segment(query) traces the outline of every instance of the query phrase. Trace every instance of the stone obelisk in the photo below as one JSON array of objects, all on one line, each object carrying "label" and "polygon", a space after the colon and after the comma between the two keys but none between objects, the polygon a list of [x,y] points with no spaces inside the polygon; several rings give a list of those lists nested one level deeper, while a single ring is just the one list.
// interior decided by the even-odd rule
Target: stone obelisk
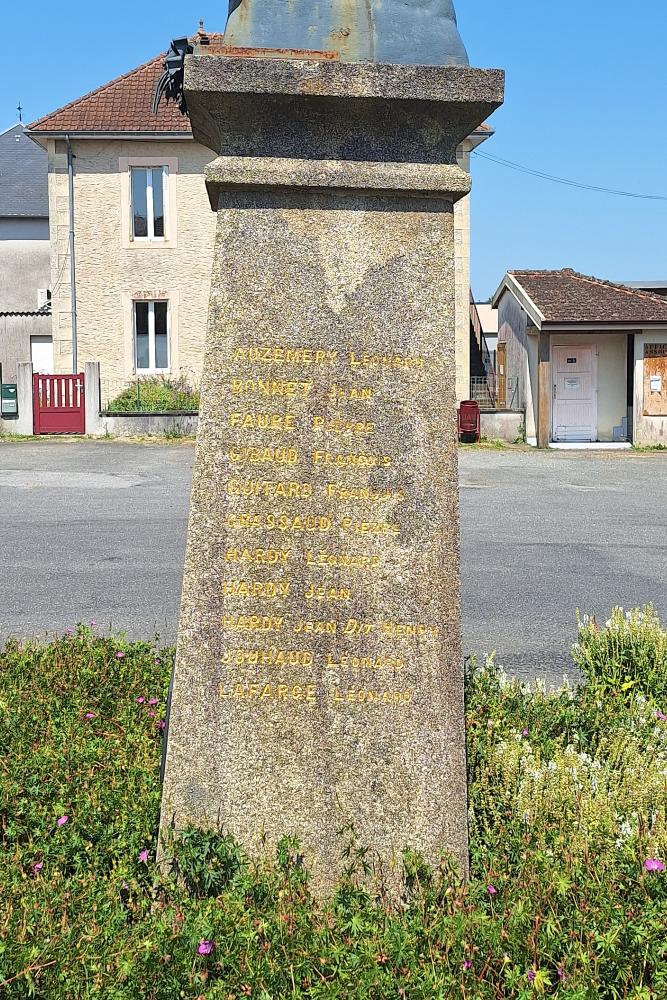
[{"label": "stone obelisk", "polygon": [[337,51],[307,52],[206,46],[185,58],[185,93],[194,136],[219,154],[205,172],[211,204],[218,217],[210,309],[162,807],[162,824],[220,826],[256,855],[287,834],[298,837],[317,892],[326,893],[342,870],[340,830],[351,826],[391,882],[399,876],[402,849],[412,847],[432,861],[448,850],[467,868],[466,780],[459,591],[459,535],[455,416],[453,204],[469,190],[469,178],[456,164],[456,146],[502,102],[503,73],[452,66],[344,62]]}]

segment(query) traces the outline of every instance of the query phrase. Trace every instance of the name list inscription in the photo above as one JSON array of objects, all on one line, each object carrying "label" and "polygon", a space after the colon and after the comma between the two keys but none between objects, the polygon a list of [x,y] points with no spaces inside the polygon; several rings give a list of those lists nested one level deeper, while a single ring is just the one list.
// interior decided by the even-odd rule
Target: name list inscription
[{"label": "name list inscription", "polygon": [[400,454],[382,439],[381,409],[427,365],[423,356],[313,347],[249,344],[231,349],[225,385],[224,452],[226,474],[224,523],[226,535],[220,590],[223,598],[220,699],[256,707],[263,704],[300,703],[305,707],[326,703],[334,709],[353,706],[405,709],[417,694],[405,677],[406,666],[422,653],[436,650],[440,627],[430,622],[404,620],[394,613],[364,615],[367,587],[381,588],[392,543],[400,543],[404,532],[401,509],[409,493],[401,482]]}]

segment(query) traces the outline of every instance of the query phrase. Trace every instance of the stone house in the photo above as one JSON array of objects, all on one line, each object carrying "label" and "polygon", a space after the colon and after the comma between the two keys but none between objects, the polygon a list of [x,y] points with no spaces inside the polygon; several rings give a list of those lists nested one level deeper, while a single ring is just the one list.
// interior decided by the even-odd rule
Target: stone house
[{"label": "stone house", "polygon": [[[174,106],[162,103],[156,115],[151,108],[155,83],[162,71],[162,55],[34,122],[29,133],[48,153],[55,372],[72,371],[75,344],[77,370],[88,360],[101,362],[103,400],[112,397],[138,375],[163,374],[197,384],[201,376],[215,224],[202,176],[204,167],[215,154],[194,141],[187,121]],[[468,398],[470,373],[469,308],[470,205],[468,196],[455,205],[456,294],[458,310],[457,347],[457,397]],[[484,124],[459,149],[459,163],[468,171],[470,151],[493,133]],[[75,269],[75,302],[69,278],[69,214],[73,217]],[[222,36],[206,35],[200,26],[198,45]]]},{"label": "stone house", "polygon": [[48,205],[48,169],[46,153],[30,140],[22,124],[17,124],[0,134],[0,362],[3,382],[16,382],[16,364],[32,360],[36,369],[50,370],[52,358],[50,301],[48,290],[51,286]]},{"label": "stone house", "polygon": [[510,271],[505,275],[492,301],[498,309],[498,357],[509,377],[518,381],[519,404],[525,408],[526,439],[545,448],[551,443],[632,442],[638,445],[667,444],[667,297],[590,277],[566,268],[558,271]]}]

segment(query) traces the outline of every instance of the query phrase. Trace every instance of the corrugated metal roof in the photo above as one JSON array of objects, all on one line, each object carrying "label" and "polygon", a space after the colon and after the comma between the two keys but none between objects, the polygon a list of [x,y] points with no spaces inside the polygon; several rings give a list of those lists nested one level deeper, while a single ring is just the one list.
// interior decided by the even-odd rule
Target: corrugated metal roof
[{"label": "corrugated metal roof", "polygon": [[25,127],[20,123],[0,134],[0,217],[15,217],[48,218],[48,165],[46,152],[28,137]]}]

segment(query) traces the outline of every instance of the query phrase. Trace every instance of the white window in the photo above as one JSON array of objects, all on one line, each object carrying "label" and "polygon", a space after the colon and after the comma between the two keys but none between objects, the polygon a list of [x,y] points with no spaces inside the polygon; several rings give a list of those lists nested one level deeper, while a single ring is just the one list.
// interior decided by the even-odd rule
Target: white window
[{"label": "white window", "polygon": [[163,372],[169,371],[169,310],[167,301],[142,301],[133,301],[134,357],[136,373]]},{"label": "white window", "polygon": [[133,240],[162,240],[166,238],[165,208],[167,200],[168,166],[132,166],[130,171],[131,228]]}]

